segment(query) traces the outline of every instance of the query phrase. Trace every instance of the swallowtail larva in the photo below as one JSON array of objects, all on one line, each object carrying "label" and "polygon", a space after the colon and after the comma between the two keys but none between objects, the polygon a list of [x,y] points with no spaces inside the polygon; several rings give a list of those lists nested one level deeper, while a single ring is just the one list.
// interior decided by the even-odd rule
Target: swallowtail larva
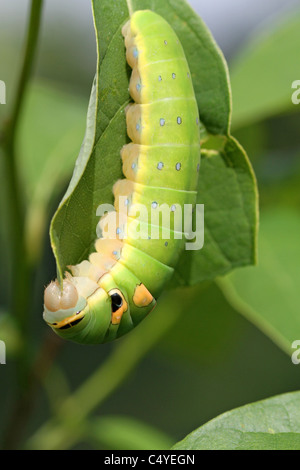
[{"label": "swallowtail larva", "polygon": [[[132,142],[121,148],[124,178],[114,185],[115,204],[117,225],[115,236],[109,237],[102,234],[95,244],[96,251],[86,260],[75,266],[70,266],[62,287],[55,281],[46,288],[44,298],[44,319],[57,334],[67,339],[82,343],[103,343],[119,337],[132,329],[155,307],[157,299],[166,283],[171,277],[178,259],[184,247],[184,237],[178,237],[182,226],[173,225],[167,240],[162,235],[167,228],[160,219],[154,223],[135,209],[141,204],[151,213],[155,214],[162,204],[167,204],[175,221],[176,210],[186,204],[195,204],[200,158],[199,116],[190,73],[183,49],[172,27],[159,15],[147,10],[135,12],[127,23],[123,26],[122,33],[125,39],[126,57],[132,71],[129,87],[130,94],[134,102],[127,107],[126,113],[127,133]],[[111,214],[106,214],[99,223],[104,228]],[[142,237],[131,236],[138,223]],[[152,229],[161,231],[159,238],[151,237]]]}]

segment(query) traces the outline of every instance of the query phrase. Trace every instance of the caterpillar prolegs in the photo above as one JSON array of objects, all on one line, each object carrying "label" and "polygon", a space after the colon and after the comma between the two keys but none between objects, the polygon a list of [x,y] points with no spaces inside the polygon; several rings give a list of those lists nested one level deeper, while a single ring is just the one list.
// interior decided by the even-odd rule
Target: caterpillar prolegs
[{"label": "caterpillar prolegs", "polygon": [[[122,30],[125,41],[127,63],[132,69],[129,87],[130,94],[134,102],[126,108],[127,133],[132,142],[121,148],[124,178],[114,185],[116,232],[113,237],[106,234],[104,228],[112,214],[105,215],[100,222],[102,234],[95,244],[96,251],[86,260],[75,266],[70,266],[61,288],[58,281],[53,282],[45,289],[44,304],[44,319],[59,336],[83,343],[100,343],[112,340],[131,330],[155,307],[157,299],[167,281],[171,278],[178,259],[184,247],[184,238],[179,236],[182,226],[173,225],[168,240],[162,236],[168,228],[161,219],[149,220],[143,211],[135,210],[142,205],[146,210],[146,215],[157,212],[163,204],[167,204],[175,222],[176,210],[186,204],[195,204],[200,157],[199,115],[188,64],[178,38],[169,24],[160,16],[148,10],[135,12]],[[132,235],[138,225],[142,236],[136,237]],[[159,237],[151,237],[153,228],[161,232]]]}]

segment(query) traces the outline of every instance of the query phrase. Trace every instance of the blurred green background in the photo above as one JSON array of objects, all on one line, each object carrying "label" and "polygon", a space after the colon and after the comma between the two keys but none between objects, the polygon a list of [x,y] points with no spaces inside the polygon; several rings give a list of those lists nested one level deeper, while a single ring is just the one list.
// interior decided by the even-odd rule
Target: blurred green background
[{"label": "blurred green background", "polygon": [[[291,104],[292,81],[300,79],[299,53],[300,47],[300,11],[295,2],[288,2],[284,11],[278,2],[265,2],[270,6],[261,11],[258,4],[251,23],[246,12],[253,7],[253,2],[228,2],[225,17],[218,2],[205,2],[205,14],[201,12],[201,5],[197,1],[197,10],[214,34],[228,61],[232,84],[233,108],[232,133],[246,149],[256,173],[260,195],[261,223],[258,267],[241,268],[223,280],[179,291],[149,318],[145,319],[145,328],[155,329],[155,318],[173,303],[180,311],[162,337],[158,338],[132,368],[118,386],[114,386],[89,420],[88,429],[74,444],[77,448],[140,448],[171,445],[199,426],[222,412],[253,401],[281,393],[300,389],[300,369],[291,362],[289,346],[294,339],[300,339],[299,301],[300,155],[299,131],[300,119],[300,105]],[[33,352],[48,328],[42,321],[43,287],[57,274],[47,232],[51,217],[65,190],[84,135],[87,104],[95,69],[96,51],[90,2],[77,0],[71,6],[57,2],[52,10],[46,0],[43,14],[42,31],[34,75],[23,111],[18,141],[18,159],[29,209],[27,235],[32,262],[42,257],[34,280],[35,286],[30,322]],[[22,442],[36,434],[58,405],[115,352],[116,345],[86,346],[64,343],[57,348],[53,364],[42,378],[42,387],[35,392],[21,437]],[[17,395],[14,368],[22,340],[7,315],[10,280],[10,260],[7,248],[5,185],[0,159],[0,338],[7,342],[7,364],[0,369],[0,436],[4,433]],[[29,3],[23,0],[13,9],[8,1],[1,4],[0,35],[0,78],[7,83],[7,107],[12,99],[20,62],[25,26],[25,16]],[[118,370],[112,368],[110,380],[113,384]],[[5,107],[0,105],[0,120],[5,116]],[[39,158],[45,147],[49,150],[44,158]],[[130,352],[140,356],[140,350]]]}]

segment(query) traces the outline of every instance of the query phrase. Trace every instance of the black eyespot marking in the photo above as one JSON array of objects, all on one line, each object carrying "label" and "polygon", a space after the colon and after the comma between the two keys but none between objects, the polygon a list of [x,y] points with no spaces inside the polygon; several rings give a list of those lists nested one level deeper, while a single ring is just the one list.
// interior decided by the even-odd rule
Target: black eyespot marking
[{"label": "black eyespot marking", "polygon": [[121,296],[117,293],[113,293],[111,296],[112,306],[112,312],[116,312],[123,304],[123,300]]}]

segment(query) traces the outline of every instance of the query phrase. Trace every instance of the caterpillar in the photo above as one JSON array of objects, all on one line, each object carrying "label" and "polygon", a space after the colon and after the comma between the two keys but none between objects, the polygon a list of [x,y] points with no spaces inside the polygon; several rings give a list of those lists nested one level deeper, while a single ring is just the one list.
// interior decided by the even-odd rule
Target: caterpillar
[{"label": "caterpillar", "polygon": [[[103,343],[116,339],[134,328],[154,307],[167,281],[171,279],[178,259],[183,249],[184,240],[180,218],[176,221],[176,211],[186,204],[195,205],[200,161],[199,115],[189,68],[183,49],[173,29],[160,15],[148,10],[141,10],[135,12],[121,30],[125,40],[126,59],[132,70],[129,86],[129,91],[133,101],[126,108],[127,133],[130,140],[121,150],[124,179],[117,181],[113,187],[115,211],[105,214],[100,220],[101,236],[95,241],[95,250],[88,259],[74,266],[69,266],[61,286],[57,280],[50,283],[44,292],[44,321],[61,337],[81,343]],[[159,208],[165,204],[169,207],[172,223],[171,229],[159,218],[154,222],[148,219],[141,207],[146,208],[146,214],[159,214]],[[116,229],[113,238],[105,229],[113,215],[115,219]],[[161,235],[153,237],[151,232],[156,229]],[[169,238],[164,237],[164,232],[168,232]],[[138,230],[140,237],[134,236]]]}]

